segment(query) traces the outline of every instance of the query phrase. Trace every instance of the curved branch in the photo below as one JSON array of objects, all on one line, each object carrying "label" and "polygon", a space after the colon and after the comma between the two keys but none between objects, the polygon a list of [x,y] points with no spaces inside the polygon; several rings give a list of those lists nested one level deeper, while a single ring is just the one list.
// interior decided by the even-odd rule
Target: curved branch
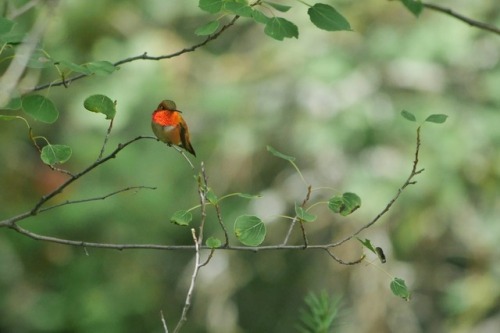
[{"label": "curved branch", "polygon": [[[113,64],[115,67],[123,64],[133,62],[139,60],[150,60],[157,61],[165,59],[173,58],[189,52],[193,52],[199,48],[216,39],[226,30],[233,25],[240,16],[235,16],[230,22],[225,25],[217,32],[209,36],[203,41],[190,47],[181,50],[170,54],[158,56],[149,56],[146,52],[140,55],[135,56],[127,58],[117,61]],[[90,76],[89,74],[80,74],[73,77],[50,83],[37,86],[30,91],[37,91],[45,89],[51,87],[64,85],[65,86],[77,80]]]},{"label": "curved branch", "polygon": [[422,2],[422,5],[426,8],[446,14],[466,23],[474,27],[500,35],[500,30],[498,27],[485,23],[469,18],[452,10],[452,9],[429,3]]}]

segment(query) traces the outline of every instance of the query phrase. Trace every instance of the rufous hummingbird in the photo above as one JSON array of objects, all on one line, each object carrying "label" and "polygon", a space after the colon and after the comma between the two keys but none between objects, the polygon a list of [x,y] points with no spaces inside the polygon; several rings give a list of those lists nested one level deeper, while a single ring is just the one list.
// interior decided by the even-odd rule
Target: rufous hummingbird
[{"label": "rufous hummingbird", "polygon": [[159,140],[168,144],[169,145],[175,145],[181,147],[193,155],[197,156],[190,142],[190,137],[188,127],[179,110],[177,108],[175,103],[171,100],[163,100],[152,114],[152,120],[151,124],[153,132]]}]

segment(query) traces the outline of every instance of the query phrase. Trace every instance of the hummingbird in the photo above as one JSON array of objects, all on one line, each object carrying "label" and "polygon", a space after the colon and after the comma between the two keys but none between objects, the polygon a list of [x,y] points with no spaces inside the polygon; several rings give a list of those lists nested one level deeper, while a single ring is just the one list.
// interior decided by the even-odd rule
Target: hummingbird
[{"label": "hummingbird", "polygon": [[175,145],[181,147],[193,155],[197,156],[190,142],[190,137],[188,127],[181,114],[182,113],[177,107],[174,101],[170,100],[163,100],[152,114],[152,121],[151,123],[152,129],[155,135],[160,141],[165,142],[168,146]]}]

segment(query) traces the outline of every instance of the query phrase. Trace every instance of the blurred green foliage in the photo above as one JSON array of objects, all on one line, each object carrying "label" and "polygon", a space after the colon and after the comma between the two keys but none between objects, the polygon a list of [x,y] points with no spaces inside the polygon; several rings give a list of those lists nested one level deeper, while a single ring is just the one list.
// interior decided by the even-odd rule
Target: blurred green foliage
[{"label": "blurred green foliage", "polygon": [[[347,219],[332,219],[326,204],[311,210],[318,220],[307,225],[310,244],[340,239],[373,218],[387,203],[410,172],[415,142],[415,128],[398,114],[405,108],[422,120],[429,114],[446,114],[450,117],[443,126],[425,125],[422,131],[421,165],[425,170],[381,222],[360,235],[383,247],[387,260],[383,269],[405,280],[413,295],[410,303],[393,296],[388,286],[392,279],[372,265],[340,266],[325,254],[313,251],[282,251],[251,253],[217,251],[209,265],[201,269],[185,332],[293,332],[300,309],[308,292],[322,290],[343,295],[347,310],[337,330],[344,332],[493,332],[500,323],[500,267],[498,241],[500,237],[500,130],[500,45],[497,37],[444,15],[424,10],[417,19],[398,2],[335,2],[335,6],[348,20],[353,32],[325,32],[312,25],[303,8],[278,0],[292,7],[285,15],[301,29],[299,39],[274,40],[264,35],[264,27],[244,17],[214,41],[192,53],[160,61],[138,61],[126,64],[108,76],[93,75],[64,87],[53,87],[37,93],[50,97],[61,114],[53,125],[29,120],[36,134],[71,147],[74,152],[65,166],[76,173],[97,159],[108,127],[107,120],[84,109],[83,102],[90,95],[103,94],[118,102],[108,150],[139,135],[150,135],[150,114],[161,99],[174,99],[190,127],[192,143],[207,169],[209,185],[219,197],[234,192],[263,194],[261,199],[229,198],[220,203],[226,226],[242,214],[258,215],[267,227],[267,244],[282,242],[289,222],[276,216],[292,214],[307,192],[299,176],[290,165],[266,152],[266,145],[293,156],[305,179],[314,186],[335,187],[337,195],[350,190],[361,197],[364,205]],[[0,230],[0,332],[162,332],[160,310],[172,328],[180,315],[193,266],[193,252],[177,251],[84,249],[34,241],[4,228]],[[112,243],[192,244],[190,229],[169,223],[172,213],[198,204],[197,182],[185,160],[174,150],[152,140],[140,140],[68,188],[56,202],[100,196],[128,186],[154,186],[158,189],[127,192],[101,201],[61,207],[19,223],[33,232],[68,239]],[[52,59],[80,64],[98,61],[113,62],[139,54],[158,55],[173,53],[203,40],[193,32],[214,17],[198,9],[196,1],[60,1],[41,44]],[[0,220],[30,209],[40,198],[67,178],[43,165],[22,121],[0,121],[0,180]],[[449,1],[441,3],[469,16],[500,26],[500,9],[494,1]],[[35,69],[24,75],[22,89],[59,79],[58,71]],[[346,260],[359,259],[363,247],[355,239],[334,252]],[[38,6],[17,17],[13,32],[28,31],[37,15]],[[213,209],[208,211],[207,235],[222,238]],[[8,0],[0,8],[6,14],[28,2]],[[328,201],[332,190],[314,191],[312,201]],[[302,240],[297,228],[290,241],[299,245]],[[368,252],[368,258],[378,265],[378,257]],[[20,115],[18,111],[4,110],[3,115]],[[13,50],[6,48],[0,56],[9,57]],[[9,61],[1,62],[0,70],[3,74]]]}]

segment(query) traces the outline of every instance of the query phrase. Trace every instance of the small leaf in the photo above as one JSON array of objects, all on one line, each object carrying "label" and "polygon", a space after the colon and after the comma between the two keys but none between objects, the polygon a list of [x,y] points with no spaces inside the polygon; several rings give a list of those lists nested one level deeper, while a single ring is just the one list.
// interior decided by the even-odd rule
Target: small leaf
[{"label": "small leaf", "polygon": [[417,17],[419,16],[423,9],[423,4],[418,0],[401,0],[401,1],[403,4],[411,13]]},{"label": "small leaf", "polygon": [[369,250],[375,254],[376,254],[376,250],[375,249],[371,243],[372,242],[368,239],[365,239],[365,241],[363,241],[359,238],[357,236],[358,241],[360,241],[363,245],[365,247]]},{"label": "small leaf", "polygon": [[199,8],[203,10],[213,14],[217,13],[221,11],[224,4],[225,0],[200,0],[199,3]]},{"label": "small leaf", "polygon": [[401,113],[402,116],[406,119],[413,122],[416,122],[416,117],[410,112],[406,110],[402,110]]},{"label": "small leaf", "polygon": [[62,60],[58,62],[59,64],[60,65],[65,67],[71,71],[88,75],[92,74],[92,71],[88,68],[82,65],[79,65],[66,60]]},{"label": "small leaf", "polygon": [[60,164],[64,163],[69,160],[72,154],[72,151],[70,147],[65,145],[57,145],[48,144],[42,148],[41,154],[41,158],[44,163],[49,165]]},{"label": "small leaf", "polygon": [[261,244],[264,240],[266,235],[266,229],[264,224],[261,219],[256,216],[250,215],[242,215],[235,220],[234,229],[235,234],[239,241],[245,245],[250,246],[257,246]]},{"label": "small leaf", "polygon": [[101,76],[109,75],[118,69],[118,67],[114,66],[111,62],[107,61],[94,61],[96,62],[91,62],[84,65],[91,73]]},{"label": "small leaf", "polygon": [[213,249],[218,248],[222,245],[222,243],[218,238],[211,236],[206,240],[206,244],[209,248]]},{"label": "small leaf", "polygon": [[253,11],[251,7],[244,3],[234,2],[226,2],[224,5],[224,9],[236,15],[238,15],[242,17],[252,17]]},{"label": "small leaf", "polygon": [[390,284],[390,288],[394,295],[395,295],[402,298],[406,301],[410,300],[411,295],[406,285],[404,280],[399,278],[394,278],[394,279]]},{"label": "small leaf", "polygon": [[308,12],[311,22],[319,28],[324,30],[331,31],[350,31],[352,30],[348,21],[338,12],[334,8],[329,5],[318,3],[308,9]]},{"label": "small leaf", "polygon": [[448,116],[444,114],[435,114],[428,116],[425,120],[426,122],[437,123],[437,124],[444,123],[446,120]]},{"label": "small leaf", "polygon": [[213,21],[211,21],[198,28],[195,30],[195,34],[199,36],[203,36],[210,35],[215,32],[218,29],[220,22],[217,20]]},{"label": "small leaf", "polygon": [[266,146],[267,151],[269,152],[276,157],[290,161],[294,161],[295,159],[295,157],[287,155],[284,154],[278,151],[274,148],[268,145],[269,146]]},{"label": "small leaf", "polygon": [[237,193],[237,196],[247,199],[251,199],[260,198],[263,196],[257,194],[257,195],[242,193]]},{"label": "small leaf", "polygon": [[269,22],[270,18],[260,11],[256,10],[253,10],[252,16],[255,22],[263,24],[267,24]]},{"label": "small leaf", "polygon": [[37,120],[46,123],[54,123],[58,119],[59,113],[52,101],[43,96],[39,95],[30,95],[22,98],[22,109],[28,114]]},{"label": "small leaf", "polygon": [[265,3],[269,5],[275,9],[281,12],[286,12],[293,7],[285,5],[284,5],[277,3],[266,1],[262,1]]},{"label": "small leaf", "polygon": [[114,119],[116,112],[116,106],[114,102],[108,97],[104,95],[96,94],[97,95],[92,95],[86,98],[84,102],[84,107],[91,112],[100,113],[104,114],[106,117],[106,119]]},{"label": "small leaf", "polygon": [[314,215],[309,213],[302,207],[298,205],[295,205],[295,210],[297,217],[301,220],[305,222],[312,222],[316,220],[317,216]]},{"label": "small leaf", "polygon": [[206,192],[206,198],[211,204],[215,206],[218,202],[218,198],[216,194],[210,189]]},{"label": "small leaf", "polygon": [[0,17],[0,35],[3,34],[5,34],[11,31],[15,24],[15,22],[7,19],[3,17]]},{"label": "small leaf", "polygon": [[177,211],[171,216],[170,221],[172,223],[182,226],[188,226],[189,224],[192,220],[192,214],[189,212],[184,210],[181,210]]},{"label": "small leaf", "polygon": [[329,209],[336,213],[340,213],[342,216],[346,216],[352,213],[356,210],[361,206],[361,198],[354,193],[347,192],[340,196],[336,196],[330,199],[328,205]]},{"label": "small leaf", "polygon": [[298,34],[299,35],[297,26],[293,23],[283,18],[277,17],[273,17],[267,22],[264,30],[265,34],[277,40],[281,41],[285,38],[291,38],[293,37],[298,38]]}]

